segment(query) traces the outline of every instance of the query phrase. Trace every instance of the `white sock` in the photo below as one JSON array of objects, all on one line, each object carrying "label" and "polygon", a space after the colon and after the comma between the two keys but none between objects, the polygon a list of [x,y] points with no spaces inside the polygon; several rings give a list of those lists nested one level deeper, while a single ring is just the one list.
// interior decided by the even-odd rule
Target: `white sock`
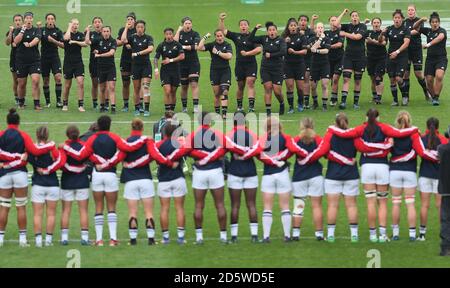
[{"label": "white sock", "polygon": [[335,235],[335,231],[336,225],[334,224],[329,224],[327,227],[327,236],[330,237],[332,236],[333,238]]},{"label": "white sock", "polygon": [[[418,233],[422,234],[426,234],[427,229],[426,226],[421,225],[419,229],[421,231]],[[1,231],[0,233],[1,235]]]},{"label": "white sock", "polygon": [[382,226],[380,226],[379,229],[380,236],[386,236],[386,227]]},{"label": "white sock", "polygon": [[147,238],[155,238],[155,225],[153,219],[151,218],[146,220],[146,226]]},{"label": "white sock", "polygon": [[370,237],[376,237],[377,235],[377,233],[376,228],[370,228],[369,231]]},{"label": "white sock", "polygon": [[399,236],[399,225],[394,225],[393,223],[392,228],[393,232],[393,236]]},{"label": "white sock", "polygon": [[293,228],[292,235],[294,237],[300,237],[301,232],[300,228]]},{"label": "white sock", "polygon": [[81,239],[87,242],[88,240],[89,242],[89,231],[87,230],[81,230]]},{"label": "white sock", "polygon": [[95,215],[94,219],[95,223],[96,239],[96,241],[98,241],[102,240],[103,236],[103,232],[104,216],[103,214],[97,214],[99,215]]},{"label": "white sock", "polygon": [[114,212],[109,212],[108,215],[108,224],[110,236],[110,239],[115,240],[117,240],[117,214]]},{"label": "white sock", "polygon": [[258,234],[258,223],[250,223],[250,231],[252,236],[257,236]]},{"label": "white sock", "polygon": [[410,227],[409,230],[409,237],[414,238],[416,238],[416,227]]},{"label": "white sock", "polygon": [[45,242],[47,243],[51,243],[53,238],[53,235],[52,234],[48,234],[47,232]]},{"label": "white sock", "polygon": [[196,231],[196,241],[204,240],[203,239],[203,232],[202,228],[197,228]]},{"label": "white sock", "polygon": [[27,230],[19,230],[19,242],[22,243],[26,243],[27,241]]},{"label": "white sock", "polygon": [[68,241],[69,233],[69,229],[61,229],[61,241]]},{"label": "white sock", "polygon": [[265,210],[264,209],[262,218],[263,226],[263,235],[264,239],[269,238],[270,236],[271,228],[273,220],[272,215],[272,211],[270,210]]},{"label": "white sock", "polygon": [[3,243],[4,241],[4,231],[0,231],[0,242]]},{"label": "white sock", "polygon": [[290,210],[285,210],[281,212],[281,219],[283,227],[284,235],[286,237],[290,237],[291,233],[291,225],[292,219]]},{"label": "white sock", "polygon": [[357,238],[358,234],[358,224],[350,224],[350,229],[351,235],[352,237],[356,236]]},{"label": "white sock", "polygon": [[163,230],[162,235],[164,239],[169,239],[170,235],[168,230],[164,231]]},{"label": "white sock", "polygon": [[224,231],[220,231],[220,239],[223,240],[227,240],[227,232],[225,229]]},{"label": "white sock", "polygon": [[24,243],[28,242],[27,241],[27,231],[25,230],[19,230],[19,242]]},{"label": "white sock", "polygon": [[35,240],[36,246],[42,246],[42,234],[38,233],[40,234],[36,234],[35,236]]},{"label": "white sock", "polygon": [[129,235],[130,239],[136,239],[138,234],[138,229],[136,228],[129,228]]},{"label": "white sock", "polygon": [[324,233],[323,230],[318,230],[320,231],[315,231],[315,237],[322,237],[323,238],[324,237]]},{"label": "white sock", "polygon": [[231,224],[230,226],[231,236],[233,237],[237,237],[238,235],[238,225],[237,223],[235,224]]},{"label": "white sock", "polygon": [[185,236],[185,231],[184,227],[177,227],[177,234],[178,238],[184,238]]}]

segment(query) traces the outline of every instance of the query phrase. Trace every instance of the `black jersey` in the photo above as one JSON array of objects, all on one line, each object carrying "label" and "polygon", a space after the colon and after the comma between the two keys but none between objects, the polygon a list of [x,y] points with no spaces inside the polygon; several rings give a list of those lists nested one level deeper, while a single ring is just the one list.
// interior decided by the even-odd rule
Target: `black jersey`
[{"label": "black jersey", "polygon": [[[14,39],[15,31],[21,28],[15,28],[12,33],[11,36],[11,42],[10,47],[11,45],[10,55],[10,59],[14,59],[15,61],[16,52],[17,48],[13,45]],[[8,37],[9,33],[9,29],[5,36]]]},{"label": "black jersey", "polygon": [[[113,38],[111,37],[105,40],[102,36],[99,41],[98,39],[96,45],[97,46],[98,54],[104,54],[109,52],[114,49],[115,50],[117,50],[117,41]],[[98,66],[104,69],[111,68],[115,68],[114,56],[115,55],[108,57],[101,57],[97,58],[97,60]]]},{"label": "black jersey", "polygon": [[254,49],[258,46],[249,40],[250,34],[237,33],[229,31],[227,31],[226,37],[234,42],[236,49],[236,62],[244,63],[255,62],[256,62],[256,57],[254,56],[243,56],[241,55],[241,51],[246,51],[246,52],[254,50]]},{"label": "black jersey", "polygon": [[[184,53],[182,46],[179,42],[175,41],[167,42],[168,41],[164,41],[158,45],[154,58],[157,59],[161,58],[163,59],[167,58],[172,59],[178,57],[179,55]],[[165,69],[178,69],[179,65],[178,61],[161,66]]]},{"label": "black jersey", "polygon": [[[292,34],[288,35],[285,39],[287,47],[285,48],[287,49],[291,48],[295,51],[299,51],[303,50],[307,48],[307,43],[306,38],[305,36],[300,34],[301,33],[295,33],[297,34]],[[298,55],[286,53],[285,59],[286,63],[299,63],[303,61],[304,61],[304,55]]]},{"label": "black jersey", "polygon": [[233,52],[231,44],[225,41],[222,43],[212,42],[205,44],[205,51],[209,51],[211,55],[211,66],[210,64],[211,69],[219,69],[228,68],[229,66],[229,60],[226,60],[221,57],[220,56],[213,53],[213,48],[215,48],[223,53],[231,53]]},{"label": "black jersey", "polygon": [[[66,63],[70,63],[77,64],[81,62],[82,64],[82,52],[81,54],[82,47],[77,44],[69,44],[69,40],[65,41],[64,42],[64,51],[65,49],[64,58],[64,62]],[[85,41],[85,37],[83,33],[79,32],[73,33],[71,31],[70,36],[70,40],[82,42]]]},{"label": "black jersey", "polygon": [[[28,43],[32,42],[36,38],[41,39],[41,30],[35,27],[31,27],[30,29],[26,29],[24,33],[22,41],[17,45],[16,54],[16,60],[20,63],[31,63],[40,61],[40,55],[38,45],[36,45],[30,48],[25,47],[23,43]],[[20,33],[21,29],[16,29],[14,32],[14,38]]]},{"label": "black jersey", "polygon": [[[303,35],[305,38],[306,43],[308,43],[310,38],[315,36],[315,34],[313,30],[308,27],[303,31]],[[307,55],[306,53],[305,59],[311,59],[311,55],[312,55],[310,51],[308,49]]]},{"label": "black jersey", "polygon": [[102,36],[101,32],[93,31],[90,34],[90,39],[91,43],[90,48],[90,62],[97,61],[97,60],[94,56],[94,50],[98,50],[98,44]]},{"label": "black jersey", "polygon": [[[421,50],[422,48],[422,42],[420,33],[416,35],[411,35],[410,39],[409,49]],[[412,19],[408,18],[404,20],[404,26],[411,31],[413,30],[413,27],[416,22],[420,20],[420,18],[416,17]],[[418,31],[420,31],[421,28],[424,27],[424,23],[421,23],[420,27],[419,27]]]},{"label": "black jersey", "polygon": [[433,40],[439,36],[439,34],[443,33],[445,37],[444,38],[441,42],[432,46],[427,49],[427,57],[433,56],[434,57],[438,57],[445,56],[447,55],[446,46],[447,38],[447,34],[446,30],[441,27],[440,28],[436,30],[431,30],[433,29],[426,27],[424,27],[419,31],[427,37],[427,43],[429,43]]},{"label": "black jersey", "polygon": [[[320,63],[328,63],[329,61],[328,54],[326,54],[312,53],[312,60],[315,64]],[[325,36],[322,40],[320,46],[316,49],[330,49],[331,46],[329,38]],[[314,37],[310,37],[309,41],[308,46],[313,46],[319,39],[319,37],[317,36],[312,36]]]},{"label": "black jersey", "polygon": [[[386,46],[383,46],[371,44],[367,43],[367,57],[371,59],[383,59],[387,57],[387,55]],[[381,30],[377,31],[372,30],[368,30],[365,38],[369,38],[378,41],[379,36],[382,32]]]},{"label": "black jersey", "polygon": [[345,50],[345,54],[350,57],[363,57],[365,54],[365,40],[364,36],[366,35],[367,27],[365,24],[361,23],[354,25],[352,23],[348,24],[342,24],[341,27],[341,31],[343,31],[352,34],[359,34],[363,37],[359,40],[353,40],[348,38],[346,39],[347,43]]},{"label": "black jersey", "polygon": [[52,59],[56,57],[59,57],[58,50],[58,46],[48,41],[48,37],[51,37],[57,41],[62,42],[63,42],[63,32],[58,28],[56,27],[52,28],[48,28],[46,27],[42,29],[41,48],[41,52],[42,58],[48,59]]},{"label": "black jersey", "polygon": [[[404,43],[404,39],[410,39],[411,35],[410,34],[410,30],[403,25],[399,26],[398,28],[393,25],[392,25],[388,27],[387,26],[386,30],[385,34],[384,34],[387,41],[389,41],[389,45],[388,52],[390,54],[395,51],[399,49],[403,44]],[[402,51],[400,55],[407,55],[407,49],[403,51]]]},{"label": "black jersey", "polygon": [[[255,43],[262,45],[263,53],[261,65],[267,68],[271,68],[281,69],[287,49],[286,48],[287,46],[285,40],[278,36],[272,39],[268,35],[260,36],[255,36],[257,29],[256,28],[252,31],[250,39]],[[270,58],[265,58],[265,53],[270,53]]]},{"label": "black jersey", "polygon": [[[140,36],[137,34],[132,34],[128,39],[128,43],[131,45],[132,49],[131,48],[132,53],[135,53],[143,51],[154,45],[153,39],[151,35],[143,34],[144,35]],[[133,58],[133,64],[142,65],[146,65],[150,63],[150,55],[148,54],[146,55],[140,55]]]},{"label": "black jersey", "polygon": [[[330,45],[334,45],[338,43],[340,43],[344,44],[345,39],[346,38],[339,35],[340,31],[341,30],[334,30],[336,31],[329,30],[325,31],[325,35],[330,41]],[[328,54],[328,57],[330,61],[336,61],[342,58],[344,53],[344,52],[343,44],[341,48],[333,49],[330,48],[330,50]]]},{"label": "black jersey", "polygon": [[[121,57],[121,62],[132,62],[132,52],[133,54],[132,49],[128,49],[125,44],[123,47]],[[136,29],[134,28],[132,28],[127,30],[127,39],[129,39],[132,35],[136,34]],[[123,26],[119,31],[117,40],[121,40],[122,35],[125,29]],[[130,41],[129,44],[131,44]]]},{"label": "black jersey", "polygon": [[191,50],[185,50],[185,58],[183,62],[197,62],[199,61],[198,56],[198,54],[195,48],[195,46],[199,44],[200,40],[200,36],[198,32],[192,30],[188,32],[182,31],[180,31],[179,36],[179,40],[178,42],[183,46],[191,46]]}]

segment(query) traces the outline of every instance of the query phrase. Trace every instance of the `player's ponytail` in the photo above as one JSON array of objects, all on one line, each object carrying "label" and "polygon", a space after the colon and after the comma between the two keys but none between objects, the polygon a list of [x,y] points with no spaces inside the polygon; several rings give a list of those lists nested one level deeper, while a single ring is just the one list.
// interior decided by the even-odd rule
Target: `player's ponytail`
[{"label": "player's ponytail", "polygon": [[76,141],[79,137],[80,132],[77,126],[73,125],[69,125],[66,130],[66,134],[67,138],[73,141]]},{"label": "player's ponytail", "polygon": [[9,113],[7,115],[7,124],[10,125],[19,125],[20,123],[20,117],[15,108],[11,108],[9,111]]},{"label": "player's ponytail", "polygon": [[47,126],[41,126],[36,129],[36,136],[38,141],[47,142],[49,137],[49,130]]},{"label": "player's ponytail", "polygon": [[307,118],[303,118],[300,122],[300,135],[299,135],[301,140],[304,144],[308,145],[314,142],[316,135],[316,133],[314,129],[314,120],[309,117],[305,117]]},{"label": "player's ponytail", "polygon": [[341,112],[342,113],[338,113],[336,116],[335,122],[337,127],[341,129],[347,130],[348,128],[348,118],[345,113]]},{"label": "player's ponytail", "polygon": [[439,138],[437,134],[438,134],[439,125],[439,121],[438,119],[434,117],[430,117],[427,121],[427,128],[429,132],[428,137],[428,141],[426,147],[430,150],[436,150],[436,149],[438,145]]},{"label": "player's ponytail", "polygon": [[399,129],[411,128],[411,117],[408,111],[399,111],[397,115],[396,122],[396,127]]},{"label": "player's ponytail", "polygon": [[377,109],[372,108],[370,109],[369,109],[366,115],[367,117],[367,129],[366,127],[369,137],[369,139],[372,139],[374,137],[376,130],[376,124],[379,113]]}]

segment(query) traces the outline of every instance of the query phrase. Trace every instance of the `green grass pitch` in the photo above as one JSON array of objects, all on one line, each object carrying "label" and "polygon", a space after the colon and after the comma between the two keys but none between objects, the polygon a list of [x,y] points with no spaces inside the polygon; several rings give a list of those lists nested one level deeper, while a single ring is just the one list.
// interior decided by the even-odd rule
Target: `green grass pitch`
[{"label": "green grass pitch", "polygon": [[[338,239],[335,244],[319,243],[315,240],[309,200],[306,208],[302,233],[303,239],[298,243],[283,244],[279,209],[275,208],[272,235],[274,239],[270,245],[255,245],[250,243],[247,212],[243,201],[240,218],[240,242],[236,245],[223,246],[218,242],[219,231],[212,198],[208,196],[205,210],[204,229],[207,240],[204,246],[198,247],[192,244],[195,237],[193,219],[194,202],[191,188],[186,203],[188,244],[182,247],[174,243],[166,246],[148,247],[142,239],[137,247],[127,247],[128,231],[127,209],[121,188],[117,211],[119,216],[119,238],[123,240],[119,247],[108,248],[81,247],[77,241],[66,247],[56,245],[51,248],[38,249],[34,248],[20,249],[16,242],[8,242],[0,250],[0,267],[65,267],[68,260],[66,254],[69,249],[79,249],[81,253],[81,267],[366,267],[368,250],[377,249],[381,252],[381,267],[449,267],[449,259],[439,258],[439,223],[437,210],[431,205],[428,229],[428,238],[426,242],[409,243],[407,235],[406,209],[403,205],[401,225],[401,240],[395,243],[381,244],[371,244],[368,239],[365,202],[364,195],[359,196],[360,243],[350,244],[346,213],[342,202],[336,230]],[[82,30],[89,24],[93,16],[102,16],[105,24],[112,26],[114,36],[125,21],[125,15],[132,10],[148,23],[148,31],[159,44],[163,37],[162,29],[168,26],[176,29],[182,17],[188,15],[193,18],[194,27],[201,35],[216,30],[218,14],[224,11],[228,13],[227,28],[234,31],[238,30],[238,20],[246,17],[253,25],[271,20],[283,28],[288,17],[296,17],[301,14],[320,14],[320,21],[326,21],[329,16],[338,14],[345,8],[359,10],[362,18],[370,18],[376,15],[388,20],[396,7],[406,10],[409,0],[381,0],[382,14],[369,14],[366,9],[367,0],[334,1],[326,0],[321,1],[266,0],[264,5],[242,5],[239,0],[211,0],[207,1],[189,0],[180,1],[170,0],[111,0],[107,1],[81,0],[81,14],[67,14],[65,0],[40,0],[37,7],[17,7],[14,0],[0,2],[0,26],[6,33],[13,14],[32,10],[35,14],[35,21],[42,20],[46,12],[56,12],[58,28],[65,29],[70,18],[79,18]],[[99,116],[91,109],[90,80],[87,76],[85,84],[87,113],[81,114],[76,111],[76,89],[72,87],[70,112],[64,113],[54,107],[38,113],[31,110],[31,98],[28,90],[28,109],[22,113],[22,128],[33,135],[36,127],[46,122],[50,129],[51,138],[58,142],[63,142],[66,124],[79,121],[80,130],[84,131]],[[413,123],[424,130],[426,118],[436,115],[441,121],[441,126],[445,128],[450,121],[448,110],[450,104],[448,84],[443,88],[441,105],[437,109],[424,102],[420,87],[413,76],[411,87],[412,101],[407,110],[413,115]],[[332,108],[328,112],[314,111],[283,116],[282,121],[286,132],[295,135],[298,131],[298,120],[309,115],[315,119],[318,133],[323,134],[327,126],[333,121],[336,112]],[[0,49],[1,92],[0,105],[0,116],[4,118],[13,101],[8,63],[9,49],[1,44]],[[200,83],[201,103],[205,109],[212,109],[212,90],[209,84],[209,54],[201,53],[202,73]],[[352,126],[359,124],[365,119],[365,111],[369,108],[370,86],[366,74],[363,81],[360,111],[346,110]],[[439,11],[443,20],[449,21],[450,11],[444,1],[414,0],[420,16],[427,16],[434,10]],[[146,133],[150,134],[151,128],[150,121],[158,120],[164,109],[159,81],[152,81],[151,119],[147,119]],[[129,122],[133,117],[132,113],[119,113],[113,116],[113,131],[125,137],[129,132]],[[392,123],[399,108],[390,108],[391,92],[386,89],[384,96],[384,104],[379,107],[382,121]],[[16,216],[14,210],[10,215],[5,239],[17,240]],[[74,208],[71,225],[70,236],[72,240],[79,240],[78,214]],[[264,112],[261,84],[257,86],[257,110]],[[32,209],[29,203],[28,239],[33,244]],[[233,83],[231,90],[230,112],[236,108],[234,93],[237,84]],[[173,240],[176,232],[174,213],[171,213],[171,235]],[[118,108],[121,108],[121,81],[117,81]],[[94,237],[93,219],[90,218],[90,239]],[[261,194],[258,198],[259,220],[262,212]],[[228,195],[225,203],[229,213],[230,202]],[[54,240],[59,240],[58,222]],[[159,214],[159,204],[156,200],[155,215]],[[94,215],[92,198],[89,215]],[[140,238],[145,240],[145,231],[141,229]],[[84,58],[88,58],[88,49],[84,49]],[[157,224],[157,238],[162,237]],[[388,79],[384,79],[388,88]]]}]

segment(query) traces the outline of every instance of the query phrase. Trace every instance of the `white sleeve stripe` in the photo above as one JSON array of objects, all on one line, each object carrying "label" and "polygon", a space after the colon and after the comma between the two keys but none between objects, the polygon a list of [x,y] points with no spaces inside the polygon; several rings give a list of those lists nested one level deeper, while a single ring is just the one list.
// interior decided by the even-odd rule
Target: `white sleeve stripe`
[{"label": "white sleeve stripe", "polygon": [[73,166],[66,163],[64,166],[65,169],[70,172],[77,173],[77,174],[81,173],[86,170],[87,166],[86,165],[80,166]]},{"label": "white sleeve stripe", "polygon": [[127,166],[128,166],[127,168],[131,169],[136,167],[143,163],[145,163],[150,157],[151,156],[147,154],[139,158],[132,162],[129,162]]},{"label": "white sleeve stripe", "polygon": [[415,158],[416,154],[417,153],[413,150],[412,149],[409,153],[396,157],[392,159],[391,160],[392,163],[397,163],[406,162]]},{"label": "white sleeve stripe", "polygon": [[216,148],[215,150],[211,152],[205,157],[201,160],[199,161],[199,165],[206,165],[211,158],[217,154],[220,150],[220,148]]},{"label": "white sleeve stripe", "polygon": [[355,163],[348,158],[336,152],[331,150],[330,153],[332,155],[337,159],[339,160],[346,165],[353,166],[354,166]]},{"label": "white sleeve stripe", "polygon": [[62,159],[61,154],[60,152],[58,156],[58,157],[54,163],[49,166],[45,169],[45,173],[48,173],[53,169],[60,164]]},{"label": "white sleeve stripe", "polygon": [[384,144],[386,143],[379,143],[367,142],[363,139],[361,138],[364,144],[365,145],[372,148],[386,150],[391,148],[392,146],[392,144],[390,143]]}]

